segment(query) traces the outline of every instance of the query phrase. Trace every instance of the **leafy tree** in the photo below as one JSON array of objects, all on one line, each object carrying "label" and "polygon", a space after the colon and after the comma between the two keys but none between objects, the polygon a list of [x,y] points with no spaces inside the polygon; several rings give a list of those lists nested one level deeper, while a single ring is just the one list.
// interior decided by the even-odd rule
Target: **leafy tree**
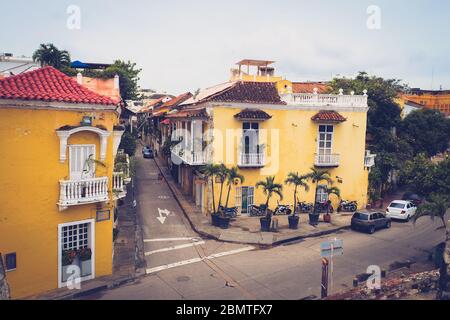
[{"label": "leafy tree", "polygon": [[[325,191],[329,195],[327,196],[334,195],[338,198],[338,201],[341,197],[340,189],[337,187],[327,187]],[[327,206],[327,213],[329,213],[330,206]]]},{"label": "leafy tree", "polygon": [[262,181],[258,181],[256,184],[256,188],[262,187],[264,193],[267,197],[266,204],[265,202],[266,208],[266,214],[268,218],[269,216],[269,212],[268,207],[270,199],[276,193],[279,197],[281,201],[283,198],[282,190],[283,188],[282,184],[276,183],[275,182],[275,176],[268,176],[270,177],[266,177],[266,179]]},{"label": "leafy tree", "polygon": [[416,192],[422,195],[426,196],[435,190],[436,186],[435,175],[436,167],[425,154],[419,154],[413,160],[406,161],[400,173],[401,175],[402,182],[408,185]]},{"label": "leafy tree", "polygon": [[226,205],[225,203],[226,208],[228,208],[228,205],[231,188],[233,184],[237,181],[238,181],[242,184],[245,180],[245,178],[243,175],[239,174],[239,170],[238,167],[233,167],[227,171],[227,181],[228,189],[226,201]]},{"label": "leafy tree", "polygon": [[124,152],[128,154],[130,156],[134,156],[134,155],[136,151],[136,147],[137,143],[136,144],[136,139],[129,131],[125,131],[125,133],[123,134],[121,142],[119,148],[124,150]]},{"label": "leafy tree", "polygon": [[32,57],[34,61],[41,64],[41,66],[51,66],[55,68],[60,70],[65,68],[69,68],[71,61],[69,52],[65,50],[59,50],[54,44],[48,43],[50,44],[41,44],[38,49],[34,52]]},{"label": "leafy tree", "polygon": [[124,100],[136,100],[140,98],[138,91],[139,90],[138,81],[140,80],[139,75],[142,69],[136,68],[136,64],[129,61],[125,62],[126,61],[116,60],[113,65],[104,70],[102,76],[107,78],[111,78],[115,76],[115,75],[119,75],[119,81],[120,91],[121,95]]},{"label": "leafy tree", "polygon": [[309,191],[309,187],[307,183],[310,177],[309,175],[300,175],[299,173],[289,172],[288,177],[285,181],[286,184],[290,185],[294,185],[294,214],[298,213],[297,212],[297,204],[298,200],[297,197],[298,187],[302,188],[307,192]]},{"label": "leafy tree", "polygon": [[447,159],[439,163],[436,167],[434,173],[435,192],[442,194],[449,195],[450,197],[450,158],[447,158]]},{"label": "leafy tree", "polygon": [[420,218],[424,216],[429,216],[433,220],[438,217],[442,222],[443,226],[442,227],[446,232],[446,239],[449,240],[450,238],[450,232],[447,225],[446,218],[446,213],[450,206],[450,202],[448,198],[448,195],[446,196],[438,194],[431,194],[429,201],[419,206],[416,213],[413,217],[414,224]]},{"label": "leafy tree", "polygon": [[445,151],[448,147],[448,142],[450,139],[450,119],[446,118],[439,110],[423,109],[410,113],[401,123],[398,130],[399,136],[406,140],[412,147],[415,154],[421,153],[425,153],[429,156],[433,156],[440,152]]}]

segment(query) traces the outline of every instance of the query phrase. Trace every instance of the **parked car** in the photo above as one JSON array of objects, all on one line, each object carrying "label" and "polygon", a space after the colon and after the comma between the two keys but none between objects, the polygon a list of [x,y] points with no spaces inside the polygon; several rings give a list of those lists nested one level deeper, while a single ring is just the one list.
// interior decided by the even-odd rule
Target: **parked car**
[{"label": "parked car", "polygon": [[351,224],[351,230],[361,230],[369,232],[372,235],[376,230],[384,228],[391,228],[391,219],[387,217],[381,212],[355,212],[352,217]]},{"label": "parked car", "polygon": [[144,158],[154,159],[152,158],[154,158],[154,154],[153,150],[148,147],[144,147],[142,151],[142,154]]},{"label": "parked car", "polygon": [[405,192],[402,198],[402,200],[408,201],[412,202],[415,206],[420,206],[418,205],[422,204],[422,198],[418,195],[412,192]]},{"label": "parked car", "polygon": [[408,221],[415,215],[417,208],[414,203],[410,201],[402,200],[395,200],[390,203],[386,210],[386,216],[392,219],[396,219]]}]

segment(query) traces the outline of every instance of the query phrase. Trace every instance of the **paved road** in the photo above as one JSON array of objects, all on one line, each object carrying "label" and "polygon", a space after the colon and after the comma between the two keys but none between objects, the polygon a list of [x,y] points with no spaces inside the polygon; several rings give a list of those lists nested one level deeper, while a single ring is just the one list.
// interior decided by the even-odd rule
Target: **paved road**
[{"label": "paved road", "polygon": [[[147,160],[137,156],[137,191],[138,211],[142,218],[147,266],[147,275],[140,282],[124,286],[88,297],[88,299],[222,299],[300,299],[311,295],[320,296],[320,280],[321,276],[320,243],[330,238],[330,236],[309,239],[265,250],[245,245],[221,243],[217,241],[201,239],[193,232],[165,182],[158,180],[158,170],[153,160]],[[333,281],[333,291],[335,292],[351,286],[354,276],[365,272],[369,265],[377,265],[384,268],[396,261],[411,259],[425,262],[431,249],[443,239],[443,232],[434,230],[439,226],[437,220],[434,225],[429,219],[424,219],[414,226],[410,223],[393,223],[391,230],[383,230],[371,235],[347,231],[340,232],[334,236],[344,240],[344,255],[335,259]]]}]

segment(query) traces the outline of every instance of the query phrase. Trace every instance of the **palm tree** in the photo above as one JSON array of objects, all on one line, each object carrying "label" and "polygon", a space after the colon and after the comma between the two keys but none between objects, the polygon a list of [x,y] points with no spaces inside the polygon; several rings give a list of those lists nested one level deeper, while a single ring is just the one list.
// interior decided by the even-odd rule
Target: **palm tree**
[{"label": "palm tree", "polygon": [[219,211],[222,206],[222,201],[223,187],[227,177],[228,173],[228,168],[223,164],[221,164],[217,166],[217,170],[216,177],[219,177],[220,181],[220,191],[218,208]]},{"label": "palm tree", "polygon": [[317,196],[319,184],[321,182],[326,180],[327,184],[331,184],[334,182],[333,181],[329,172],[325,170],[320,170],[313,167],[312,169],[311,167],[311,172],[309,176],[312,181],[316,185],[315,190],[314,211],[313,209],[314,214],[317,213],[317,206],[316,204],[317,200]]},{"label": "palm tree", "polygon": [[297,196],[298,188],[301,187],[307,192],[309,191],[309,186],[306,181],[310,179],[309,175],[299,175],[298,171],[297,173],[289,172],[288,177],[285,181],[286,184],[295,186],[294,193],[294,216],[297,212]]},{"label": "palm tree", "polygon": [[203,168],[202,173],[207,177],[208,181],[212,181],[212,194],[213,210],[213,214],[217,213],[216,212],[215,201],[214,184],[215,184],[214,178],[216,174],[217,174],[219,170],[217,165],[212,164],[208,164]]},{"label": "palm tree", "polygon": [[283,198],[282,192],[283,186],[280,184],[274,182],[275,178],[275,176],[269,176],[268,178],[267,176],[265,181],[260,181],[256,183],[256,188],[260,187],[262,188],[265,195],[267,195],[266,206],[266,215],[268,218],[268,207],[270,199],[273,195],[273,194],[277,194],[280,198],[281,201]]},{"label": "palm tree", "polygon": [[445,215],[448,210],[450,206],[450,202],[448,198],[442,195],[438,194],[432,194],[429,201],[423,204],[418,207],[416,213],[413,217],[414,224],[420,218],[425,216],[429,216],[433,221],[437,217],[441,219],[443,226],[440,228],[444,228],[446,232],[446,239],[449,240],[450,238],[450,231],[448,228]]},{"label": "palm tree", "polygon": [[239,174],[238,169],[238,167],[232,167],[232,168],[228,170],[227,179],[228,190],[227,194],[226,203],[225,207],[228,208],[228,205],[231,188],[234,182],[235,183],[238,179],[241,184],[245,181],[244,175]]},{"label": "palm tree", "polygon": [[71,62],[70,55],[68,51],[64,50],[60,50],[52,44],[41,44],[38,49],[34,53],[32,57],[34,61],[39,63],[43,66],[52,66],[57,69],[62,69],[65,67],[69,67]]}]

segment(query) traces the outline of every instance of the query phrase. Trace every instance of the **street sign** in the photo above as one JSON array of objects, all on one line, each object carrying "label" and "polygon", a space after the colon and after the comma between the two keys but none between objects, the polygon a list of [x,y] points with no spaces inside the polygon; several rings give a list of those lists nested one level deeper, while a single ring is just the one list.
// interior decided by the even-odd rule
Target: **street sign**
[{"label": "street sign", "polygon": [[322,258],[326,257],[330,257],[338,255],[343,255],[343,240],[335,239],[334,240],[321,243],[320,245],[321,251],[321,256]]}]

